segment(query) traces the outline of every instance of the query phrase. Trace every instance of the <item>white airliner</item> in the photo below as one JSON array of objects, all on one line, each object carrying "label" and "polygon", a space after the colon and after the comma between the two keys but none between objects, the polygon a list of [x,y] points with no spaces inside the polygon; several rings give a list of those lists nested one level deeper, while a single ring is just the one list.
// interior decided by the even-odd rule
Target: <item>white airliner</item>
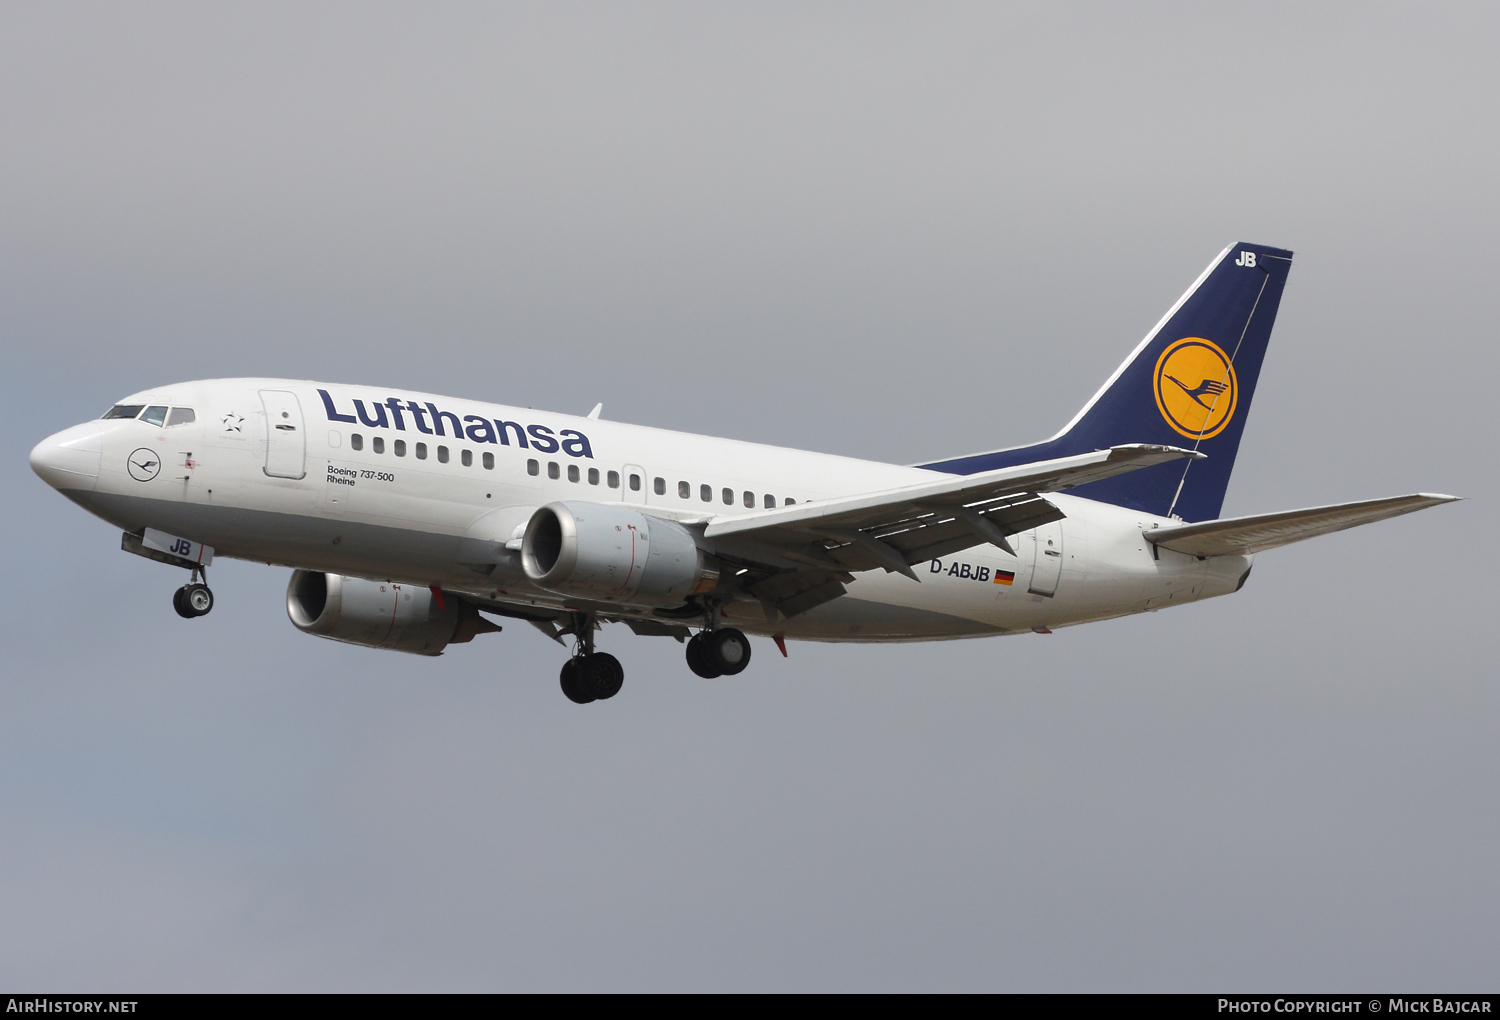
[{"label": "white airliner", "polygon": [[525,620],[573,650],[561,673],[561,689],[576,703],[611,698],[624,682],[619,660],[594,648],[604,622],[685,641],[688,666],[701,677],[738,674],[750,660],[748,633],[771,637],[784,655],[785,640],[910,641],[1035,632],[1187,603],[1239,590],[1256,552],[1456,499],[1427,493],[1226,520],[1218,517],[1292,257],[1289,251],[1241,243],[1222,251],[1070,424],[1046,442],[908,467],[672,432],[579,417],[379,387],[254,378],[186,382],[146,390],[36,445],[29,460],[36,473],[74,502],[123,530],[122,548],[193,572],[173,600],[182,617],[202,616],[214,606],[205,573],[215,555],[291,566],[286,608],[296,628],[334,640],[429,655],[498,627],[489,616]]}]

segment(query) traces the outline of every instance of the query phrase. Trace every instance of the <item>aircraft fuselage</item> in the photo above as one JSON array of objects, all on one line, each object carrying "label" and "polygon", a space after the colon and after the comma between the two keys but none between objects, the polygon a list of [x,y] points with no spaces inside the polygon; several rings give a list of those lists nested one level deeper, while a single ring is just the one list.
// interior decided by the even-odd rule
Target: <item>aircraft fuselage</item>
[{"label": "aircraft fuselage", "polygon": [[[405,391],[276,379],[227,379],[184,383],[147,390],[120,404],[192,410],[192,422],[172,425],[163,414],[84,423],[49,439],[42,475],[75,502],[130,534],[150,528],[211,546],[217,555],[454,592],[482,606],[590,611],[625,620],[662,618],[653,606],[592,602],[538,588],[523,573],[517,541],[536,508],[559,500],[629,506],[650,517],[693,525],[713,517],[893,488],[944,475],[935,471]],[[1015,556],[987,543],[913,565],[920,582],[878,569],[859,572],[843,596],[791,617],[773,619],[753,597],[725,600],[724,620],[747,632],[829,641],[919,640],[1030,632],[1185,603],[1235,591],[1250,568],[1249,556],[1196,557],[1153,547],[1141,533],[1172,520],[1059,492],[1047,496],[1067,517],[1011,537]]]}]

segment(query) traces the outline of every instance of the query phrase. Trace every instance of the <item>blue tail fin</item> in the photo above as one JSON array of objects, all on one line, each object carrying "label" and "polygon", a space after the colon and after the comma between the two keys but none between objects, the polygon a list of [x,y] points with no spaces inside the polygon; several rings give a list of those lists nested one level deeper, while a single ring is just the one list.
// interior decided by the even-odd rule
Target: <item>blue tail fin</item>
[{"label": "blue tail fin", "polygon": [[1240,243],[1223,251],[1067,427],[1052,439],[1039,444],[921,465],[934,470],[965,474],[1133,443],[1163,444],[1195,449],[1207,455],[1204,460],[1163,464],[1082,486],[1071,492],[1091,499],[1194,522],[1218,518],[1291,262],[1292,251]]}]

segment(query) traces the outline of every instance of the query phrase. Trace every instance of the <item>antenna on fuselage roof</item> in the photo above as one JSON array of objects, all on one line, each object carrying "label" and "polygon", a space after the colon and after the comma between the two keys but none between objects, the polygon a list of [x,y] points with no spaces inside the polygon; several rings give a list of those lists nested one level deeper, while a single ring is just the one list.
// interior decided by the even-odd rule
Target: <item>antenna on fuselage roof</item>
[{"label": "antenna on fuselage roof", "polygon": [[590,419],[598,419],[602,411],[603,403],[599,401],[593,408],[586,417]]}]

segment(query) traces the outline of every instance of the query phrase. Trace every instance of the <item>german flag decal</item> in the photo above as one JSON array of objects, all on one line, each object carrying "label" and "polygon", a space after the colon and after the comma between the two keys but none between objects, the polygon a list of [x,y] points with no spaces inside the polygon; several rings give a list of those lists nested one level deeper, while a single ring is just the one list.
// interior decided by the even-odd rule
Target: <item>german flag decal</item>
[{"label": "german flag decal", "polygon": [[996,569],[994,576],[994,583],[1008,586],[1012,584],[1015,576],[1014,572]]}]

